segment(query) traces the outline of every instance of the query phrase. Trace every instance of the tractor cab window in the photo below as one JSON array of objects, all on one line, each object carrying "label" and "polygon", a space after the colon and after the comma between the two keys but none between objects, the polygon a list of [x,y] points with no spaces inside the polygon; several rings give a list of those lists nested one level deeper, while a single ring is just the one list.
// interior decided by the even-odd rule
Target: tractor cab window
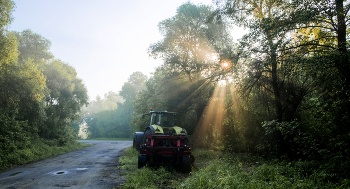
[{"label": "tractor cab window", "polygon": [[161,113],[159,114],[153,114],[152,117],[152,123],[150,124],[154,124],[159,125],[163,127],[170,127],[175,126],[175,115],[173,114],[165,113]]}]

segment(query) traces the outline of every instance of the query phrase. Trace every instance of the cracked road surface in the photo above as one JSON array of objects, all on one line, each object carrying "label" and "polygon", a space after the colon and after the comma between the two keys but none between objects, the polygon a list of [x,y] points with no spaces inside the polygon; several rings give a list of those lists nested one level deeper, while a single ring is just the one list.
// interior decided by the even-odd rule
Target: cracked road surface
[{"label": "cracked road surface", "polygon": [[132,141],[96,141],[82,140],[78,142],[93,143],[96,145],[60,155],[56,157],[47,159],[15,168],[0,174],[0,188],[12,189],[19,188],[67,188],[91,188],[95,189],[104,188],[110,188],[124,182],[124,177],[120,176],[120,170],[117,169],[118,162],[118,158],[121,154],[123,149],[132,145]]}]

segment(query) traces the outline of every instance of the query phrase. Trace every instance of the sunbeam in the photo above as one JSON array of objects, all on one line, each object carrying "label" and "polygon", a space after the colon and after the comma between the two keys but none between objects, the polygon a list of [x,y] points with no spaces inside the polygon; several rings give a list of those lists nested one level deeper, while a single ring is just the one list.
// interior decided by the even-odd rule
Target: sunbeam
[{"label": "sunbeam", "polygon": [[[217,85],[215,89],[208,105],[203,112],[202,116],[196,127],[196,133],[197,139],[212,138],[220,138],[220,136],[222,136],[225,107],[226,87],[224,86]],[[211,135],[213,136],[208,136]]]}]

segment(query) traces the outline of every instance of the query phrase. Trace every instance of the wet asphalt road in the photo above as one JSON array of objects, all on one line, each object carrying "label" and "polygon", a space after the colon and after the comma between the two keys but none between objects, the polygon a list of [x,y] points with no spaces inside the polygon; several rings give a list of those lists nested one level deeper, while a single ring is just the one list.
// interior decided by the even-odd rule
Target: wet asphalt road
[{"label": "wet asphalt road", "polygon": [[0,173],[0,188],[8,189],[23,188],[69,188],[91,188],[96,189],[103,188],[110,188],[124,182],[125,178],[119,175],[120,171],[117,168],[118,162],[118,158],[121,154],[122,150],[132,145],[132,141],[96,141],[82,140],[79,142],[91,143],[95,143],[96,145],[71,152],[37,162],[18,167],[2,173]]}]

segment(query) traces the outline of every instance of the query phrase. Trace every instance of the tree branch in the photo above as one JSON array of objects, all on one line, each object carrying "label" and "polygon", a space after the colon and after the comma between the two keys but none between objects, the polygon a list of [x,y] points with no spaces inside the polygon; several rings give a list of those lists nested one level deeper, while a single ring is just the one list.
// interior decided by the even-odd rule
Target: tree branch
[{"label": "tree branch", "polygon": [[336,48],[329,45],[323,45],[315,43],[304,43],[306,44],[301,44],[294,47],[292,47],[285,49],[279,50],[282,51],[289,50],[305,46],[312,46],[313,45],[323,47],[327,47],[331,48],[335,50]]},{"label": "tree branch", "polygon": [[329,28],[322,26],[306,26],[302,27],[290,28],[286,30],[283,31],[297,30],[300,29],[315,28],[320,28],[327,29],[333,31],[337,31],[335,29]]}]

